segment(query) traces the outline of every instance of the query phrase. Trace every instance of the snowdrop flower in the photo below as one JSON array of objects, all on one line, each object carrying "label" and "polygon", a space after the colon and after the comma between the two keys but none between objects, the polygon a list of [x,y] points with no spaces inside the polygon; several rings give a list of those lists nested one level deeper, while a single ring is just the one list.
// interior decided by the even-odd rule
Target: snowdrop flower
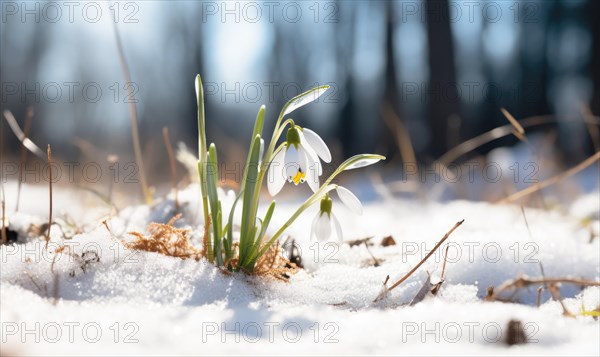
[{"label": "snowdrop flower", "polygon": [[286,180],[297,185],[306,181],[314,193],[319,189],[319,177],[322,173],[322,168],[319,159],[320,158],[327,162],[331,162],[331,155],[329,150],[320,136],[311,130],[297,126],[293,124],[287,131],[286,140],[283,148],[276,154],[271,163],[268,170],[268,189],[271,196],[275,196],[282,188]]},{"label": "snowdrop flower", "polygon": [[[332,225],[335,229],[337,238],[341,243],[343,240],[342,231],[340,223],[336,216],[333,214],[332,209],[333,204],[329,194],[326,194],[321,201],[319,211],[313,220],[311,230],[311,237],[315,236],[317,240],[324,242],[330,239],[332,232]],[[363,211],[362,205],[357,197],[350,191],[344,187],[338,186],[336,191],[342,203],[354,212],[361,215]]]}]

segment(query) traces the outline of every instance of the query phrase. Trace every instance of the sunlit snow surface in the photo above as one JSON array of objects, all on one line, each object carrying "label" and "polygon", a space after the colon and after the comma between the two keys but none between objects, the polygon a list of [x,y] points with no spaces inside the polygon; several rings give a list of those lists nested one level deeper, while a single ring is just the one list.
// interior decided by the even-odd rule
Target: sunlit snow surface
[{"label": "sunlit snow surface", "polygon": [[[308,354],[479,355],[483,354],[568,355],[599,355],[600,323],[589,316],[581,316],[582,309],[593,310],[600,304],[600,289],[560,285],[566,307],[578,317],[562,317],[562,307],[544,290],[540,308],[536,307],[538,285],[521,290],[511,298],[522,303],[483,302],[487,286],[497,286],[522,274],[539,279],[543,267],[545,277],[569,277],[600,281],[600,239],[589,239],[600,230],[598,192],[582,197],[569,207],[547,212],[526,208],[524,217],[520,206],[496,205],[458,201],[442,204],[403,200],[391,200],[366,204],[363,216],[356,216],[334,200],[334,210],[343,225],[344,241],[373,237],[369,251],[382,262],[376,268],[365,245],[316,244],[310,240],[310,225],[316,210],[306,212],[287,232],[296,240],[305,268],[288,281],[224,274],[208,263],[125,250],[120,241],[132,239],[125,232],[143,231],[150,221],[164,222],[172,216],[172,201],[165,201],[152,208],[142,206],[123,209],[118,216],[106,221],[110,231],[101,223],[108,211],[91,198],[58,189],[55,195],[55,213],[59,219],[65,211],[76,221],[86,223],[85,232],[63,242],[61,229],[54,225],[47,252],[42,238],[21,238],[21,244],[2,247],[1,291],[2,355],[217,354]],[[434,280],[442,273],[443,249],[437,253],[383,302],[373,303],[387,274],[392,284],[419,262],[457,221],[466,220],[450,237],[445,282],[438,297],[429,297],[414,306],[408,306],[430,272]],[[47,193],[44,187],[25,187],[20,214],[7,209],[11,228],[23,234],[32,223],[43,224],[48,217],[44,203]],[[198,190],[193,185],[182,193],[185,219],[177,224],[199,231]],[[508,320],[520,319],[531,343],[509,347],[505,343]],[[292,205],[279,204],[270,227],[278,227],[291,213]],[[53,267],[60,279],[55,280],[51,268],[55,248],[65,243],[71,255],[59,255]],[[379,245],[383,237],[392,235],[397,244],[386,248]],[[222,192],[226,212],[235,195]],[[16,185],[8,183],[9,199]],[[99,262],[93,260],[92,250],[98,254]],[[78,257],[85,251],[87,262]]]}]

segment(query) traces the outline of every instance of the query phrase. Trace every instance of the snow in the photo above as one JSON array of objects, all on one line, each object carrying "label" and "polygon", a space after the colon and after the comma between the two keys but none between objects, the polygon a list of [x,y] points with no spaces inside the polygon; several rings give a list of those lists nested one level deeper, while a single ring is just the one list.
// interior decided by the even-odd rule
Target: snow
[{"label": "snow", "polygon": [[[67,213],[82,226],[82,234],[65,227],[66,241],[56,224],[46,251],[43,238],[24,235],[32,222],[39,225],[47,220],[45,187],[24,186],[20,213],[6,207],[11,229],[21,232],[20,243],[1,247],[0,306],[2,353],[8,355],[141,355],[254,354],[275,355],[404,354],[485,355],[599,355],[600,323],[591,316],[582,316],[582,309],[592,310],[600,305],[600,287],[559,286],[565,305],[576,317],[563,317],[562,306],[543,291],[540,308],[536,306],[537,286],[521,290],[512,298],[520,303],[485,302],[486,289],[522,275],[537,278],[544,276],[600,280],[600,238],[590,239],[590,234],[600,231],[598,191],[583,196],[566,209],[545,211],[517,206],[457,201],[438,203],[396,199],[366,203],[363,216],[356,216],[334,198],[334,211],[342,223],[345,241],[371,237],[372,247],[329,244],[311,242],[309,228],[317,207],[307,210],[287,232],[295,240],[305,267],[286,282],[270,278],[223,273],[205,261],[186,260],[125,249],[122,242],[132,239],[125,232],[144,231],[150,221],[166,222],[173,215],[172,200],[159,201],[154,207],[130,206],[109,219],[107,207],[88,197],[57,186],[54,199],[56,218]],[[458,220],[465,220],[438,252],[383,301],[374,303],[388,274],[390,286],[417,264]],[[197,184],[181,192],[184,217],[177,225],[194,228],[193,243],[199,244],[199,209]],[[449,246],[444,284],[438,296],[429,296],[415,306],[408,306],[430,272],[434,283],[441,273],[444,248]],[[504,342],[510,319],[520,320],[529,339],[528,344],[509,346]],[[285,221],[295,206],[279,202],[271,226],[272,230]],[[235,197],[232,192],[221,192],[225,212]],[[7,202],[14,202],[16,184],[7,183]],[[378,243],[386,236],[392,235],[397,245],[383,247]],[[55,250],[62,245],[68,246],[52,266]],[[370,252],[381,262],[373,267]]]}]

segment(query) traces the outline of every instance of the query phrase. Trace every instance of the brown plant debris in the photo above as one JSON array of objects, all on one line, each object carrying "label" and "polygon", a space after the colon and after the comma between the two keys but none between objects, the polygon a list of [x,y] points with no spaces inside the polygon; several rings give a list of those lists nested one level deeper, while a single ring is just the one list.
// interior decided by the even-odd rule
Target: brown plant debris
[{"label": "brown plant debris", "polygon": [[520,344],[524,344],[528,342],[527,336],[521,320],[511,319],[508,323],[507,328],[506,343],[510,346]]},{"label": "brown plant debris", "polygon": [[191,233],[191,229],[183,229],[174,227],[173,224],[181,218],[181,214],[177,214],[165,224],[151,222],[147,229],[148,235],[137,232],[127,232],[136,238],[136,241],[124,243],[126,248],[137,250],[159,253],[168,256],[177,257],[183,259],[193,258],[198,261],[202,255],[199,249],[191,245],[189,237]]},{"label": "brown plant debris", "polygon": [[358,246],[364,244],[369,244],[373,245],[372,244],[370,241],[375,237],[370,236],[372,237],[368,237],[360,239],[352,240],[344,242],[345,243],[349,245],[351,247]]},{"label": "brown plant debris", "polygon": [[391,235],[384,237],[382,241],[381,242],[381,246],[385,247],[392,246],[396,245],[396,241],[394,239]]},{"label": "brown plant debris", "polygon": [[286,281],[300,269],[296,265],[296,264],[287,259],[284,254],[286,252],[277,244],[273,244],[268,250],[257,262],[252,274],[260,276],[269,276],[281,280]]}]

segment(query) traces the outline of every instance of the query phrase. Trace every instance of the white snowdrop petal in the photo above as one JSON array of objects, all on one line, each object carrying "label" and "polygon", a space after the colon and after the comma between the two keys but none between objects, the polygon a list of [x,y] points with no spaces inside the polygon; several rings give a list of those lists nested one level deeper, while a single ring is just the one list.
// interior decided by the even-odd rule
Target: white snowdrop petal
[{"label": "white snowdrop petal", "polygon": [[315,171],[316,176],[321,176],[323,172],[322,166],[319,160],[316,160],[315,162],[315,166],[316,166],[314,171]]},{"label": "white snowdrop petal", "polygon": [[289,145],[285,151],[284,166],[286,178],[290,181],[296,175],[300,166],[299,159],[299,155],[298,151],[294,145]]},{"label": "white snowdrop petal", "polygon": [[311,166],[306,174],[306,181],[313,192],[315,192],[319,189],[320,181],[319,183],[319,178],[316,174],[316,169],[314,168],[314,164]]},{"label": "white snowdrop petal", "polygon": [[284,171],[284,162],[286,150],[284,148],[277,153],[273,159],[269,166],[267,178],[267,184],[270,195],[274,196],[279,193],[285,183],[286,177]]},{"label": "white snowdrop petal", "polygon": [[328,163],[331,162],[331,154],[326,144],[323,140],[318,134],[311,130],[303,127],[303,133],[307,143],[318,155],[324,161]]},{"label": "white snowdrop petal", "polygon": [[340,243],[343,242],[343,237],[341,225],[339,221],[336,216],[332,213],[332,217],[335,227],[337,236]]},{"label": "white snowdrop petal", "polygon": [[313,168],[311,161],[315,163],[314,169],[317,176],[321,176],[322,174],[322,166],[320,162],[319,158],[315,151],[309,146],[308,145],[304,139],[300,139],[304,141],[303,146],[307,154],[308,160],[309,158],[309,169]]},{"label": "white snowdrop petal", "polygon": [[311,159],[305,148],[300,144],[298,150],[299,161],[300,169],[302,172],[306,174],[308,172]]},{"label": "white snowdrop petal", "polygon": [[315,216],[312,222],[311,227],[311,236],[310,234],[311,240],[316,236],[316,229],[317,223],[320,217],[321,212],[318,212]]},{"label": "white snowdrop petal", "polygon": [[336,189],[337,194],[344,205],[357,214],[362,215],[363,211],[362,205],[359,199],[349,190],[339,185]]},{"label": "white snowdrop petal", "polygon": [[312,191],[315,192],[319,189],[319,183],[318,172],[319,168],[317,164],[318,160],[314,156],[310,154],[309,150],[303,147],[304,150],[302,150],[305,156],[307,162],[306,167],[306,171],[302,171],[306,174],[305,179]]},{"label": "white snowdrop petal", "polygon": [[321,163],[320,162],[317,155],[313,150],[311,153],[311,157],[314,164],[314,168],[312,164],[308,167],[313,170],[316,176],[321,176],[323,172]]},{"label": "white snowdrop petal", "polygon": [[320,213],[320,217],[318,219],[316,223],[315,230],[315,235],[319,241],[327,241],[331,235],[331,223],[329,215],[326,213]]}]

